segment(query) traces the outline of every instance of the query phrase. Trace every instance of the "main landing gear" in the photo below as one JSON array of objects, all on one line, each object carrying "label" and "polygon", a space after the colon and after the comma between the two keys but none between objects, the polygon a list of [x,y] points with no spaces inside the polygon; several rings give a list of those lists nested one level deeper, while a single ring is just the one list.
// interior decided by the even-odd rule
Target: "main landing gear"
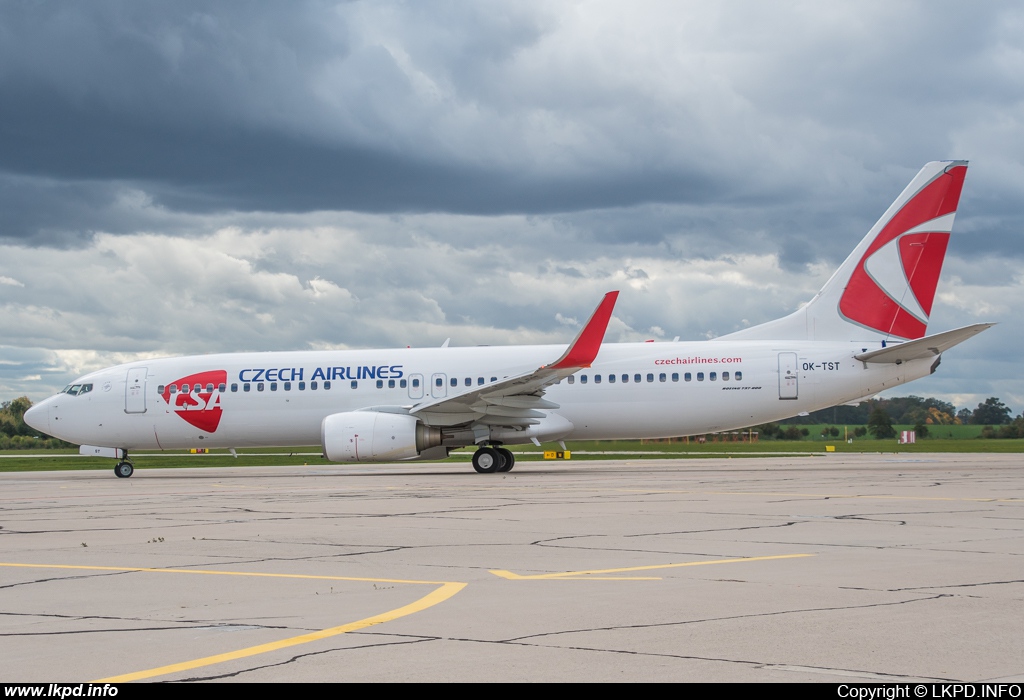
[{"label": "main landing gear", "polygon": [[472,463],[475,470],[479,473],[485,473],[506,472],[511,471],[515,463],[515,456],[509,449],[498,446],[493,447],[482,447],[475,452],[472,458]]},{"label": "main landing gear", "polygon": [[123,456],[114,468],[115,475],[119,478],[127,478],[131,477],[134,471],[134,467],[133,464],[129,458],[127,450],[123,450]]}]

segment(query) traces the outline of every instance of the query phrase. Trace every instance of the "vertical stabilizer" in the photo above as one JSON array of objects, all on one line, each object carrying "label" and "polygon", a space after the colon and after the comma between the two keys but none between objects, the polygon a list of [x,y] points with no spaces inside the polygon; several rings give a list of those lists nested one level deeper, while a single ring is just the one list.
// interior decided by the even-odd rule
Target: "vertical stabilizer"
[{"label": "vertical stabilizer", "polygon": [[806,305],[789,316],[721,337],[732,339],[852,340],[885,339],[909,340],[924,337],[967,168],[967,161],[932,161],[922,169],[814,298]]}]

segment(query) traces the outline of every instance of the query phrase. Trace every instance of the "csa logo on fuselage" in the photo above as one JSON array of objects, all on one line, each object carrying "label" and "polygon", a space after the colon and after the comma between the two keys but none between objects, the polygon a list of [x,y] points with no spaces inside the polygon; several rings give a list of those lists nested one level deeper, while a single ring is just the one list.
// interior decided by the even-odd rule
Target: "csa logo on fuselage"
[{"label": "csa logo on fuselage", "polygon": [[[184,377],[168,384],[161,396],[177,415],[196,428],[211,433],[216,431],[222,416],[219,386],[227,382],[227,373],[224,369],[198,373]],[[171,386],[176,387],[176,393],[171,392]]]}]

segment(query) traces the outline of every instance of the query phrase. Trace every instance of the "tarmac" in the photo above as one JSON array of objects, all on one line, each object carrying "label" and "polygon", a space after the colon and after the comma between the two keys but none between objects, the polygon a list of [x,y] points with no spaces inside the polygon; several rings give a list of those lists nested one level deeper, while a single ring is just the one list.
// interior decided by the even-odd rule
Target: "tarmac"
[{"label": "tarmac", "polygon": [[466,463],[181,469],[147,469],[143,460],[131,479],[116,479],[111,471],[0,473],[0,682],[154,681],[311,682],[391,681],[780,682],[1021,682],[1024,678],[1024,472],[1021,455],[832,454],[784,458],[521,462],[508,474],[476,475]]}]

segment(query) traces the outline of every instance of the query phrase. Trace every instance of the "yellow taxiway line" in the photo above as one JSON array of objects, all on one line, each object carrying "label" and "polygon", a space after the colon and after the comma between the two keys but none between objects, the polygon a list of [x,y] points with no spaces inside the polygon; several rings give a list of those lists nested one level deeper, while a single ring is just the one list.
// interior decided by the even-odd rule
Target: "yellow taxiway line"
[{"label": "yellow taxiway line", "polygon": [[489,570],[492,574],[510,580],[578,580],[582,579],[593,580],[661,580],[661,577],[601,577],[600,574],[610,574],[708,565],[789,559],[815,556],[813,553],[794,554],[736,558],[643,566],[609,569],[576,571],[531,575],[519,575],[506,570]]},{"label": "yellow taxiway line", "polygon": [[0,562],[0,567],[37,568],[106,571],[217,575],[386,583],[438,585],[435,590],[410,604],[354,622],[280,640],[192,660],[96,680],[95,683],[121,683],[157,677],[257,655],[324,639],[387,622],[422,611],[450,599],[468,584],[459,582],[448,582],[290,574],[161,568],[28,564]]}]

